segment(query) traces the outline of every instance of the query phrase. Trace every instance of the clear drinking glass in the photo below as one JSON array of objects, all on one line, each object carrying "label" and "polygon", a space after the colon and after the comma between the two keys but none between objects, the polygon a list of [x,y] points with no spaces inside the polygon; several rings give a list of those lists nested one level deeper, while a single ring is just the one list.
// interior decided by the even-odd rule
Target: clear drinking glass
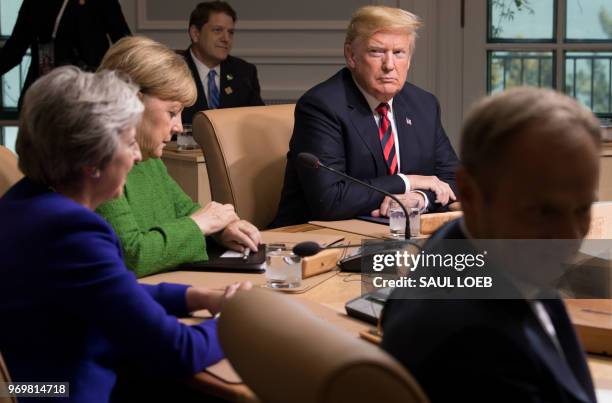
[{"label": "clear drinking glass", "polygon": [[389,227],[391,235],[395,237],[403,237],[405,233],[406,218],[403,209],[399,206],[397,202],[391,200],[391,202],[388,214],[389,218]]},{"label": "clear drinking glass", "polygon": [[272,288],[295,288],[300,287],[302,276],[301,257],[294,254],[291,250],[281,249],[266,249],[266,270],[265,274],[267,287]]},{"label": "clear drinking glass", "polygon": [[[403,237],[405,232],[406,218],[403,210],[395,201],[391,201],[388,216],[389,214],[389,223],[390,233],[395,237]],[[405,200],[404,204],[409,215],[410,236],[415,237],[420,235],[420,211],[417,200]]]},{"label": "clear drinking glass", "polygon": [[185,124],[183,127],[183,131],[177,135],[177,150],[188,150],[195,149],[199,147],[196,141],[194,140],[192,130],[192,125]]}]

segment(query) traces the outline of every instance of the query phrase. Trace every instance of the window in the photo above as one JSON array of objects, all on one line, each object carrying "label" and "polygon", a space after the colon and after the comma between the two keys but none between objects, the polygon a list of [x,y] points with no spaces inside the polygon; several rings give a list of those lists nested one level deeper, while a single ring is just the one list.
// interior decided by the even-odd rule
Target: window
[{"label": "window", "polygon": [[559,89],[576,98],[604,120],[612,118],[612,0],[487,0],[487,36],[485,46],[487,57],[486,91],[490,94],[518,85],[529,85]]},{"label": "window", "polygon": [[[4,145],[14,151],[14,147],[16,136],[17,103],[27,74],[31,59],[30,50],[24,57],[21,64],[12,69],[1,77],[0,96],[1,101],[0,106],[0,144]],[[22,0],[0,0],[0,42],[2,47],[10,36],[14,27]]]}]

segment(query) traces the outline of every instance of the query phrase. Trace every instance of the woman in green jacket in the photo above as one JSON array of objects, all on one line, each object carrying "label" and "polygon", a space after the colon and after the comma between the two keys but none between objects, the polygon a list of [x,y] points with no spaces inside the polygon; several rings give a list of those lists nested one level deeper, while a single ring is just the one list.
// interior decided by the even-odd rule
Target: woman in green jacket
[{"label": "woman in green jacket", "polygon": [[194,104],[197,94],[196,86],[184,59],[164,45],[144,37],[128,37],[122,39],[109,49],[101,63],[100,69],[117,70],[126,74],[140,89],[140,93],[145,109],[142,120],[137,129],[136,137],[142,151],[142,162],[134,166],[127,179],[123,196],[100,206],[97,210],[113,227],[121,241],[126,265],[140,277],[157,273],[187,262],[207,260],[205,236],[213,236],[217,242],[233,250],[242,251],[247,247],[255,252],[260,241],[260,234],[256,227],[237,216],[232,205],[212,202],[203,207],[192,201],[169,175],[160,158],[165,144],[170,141],[172,134],[182,131],[181,114],[183,107]]}]

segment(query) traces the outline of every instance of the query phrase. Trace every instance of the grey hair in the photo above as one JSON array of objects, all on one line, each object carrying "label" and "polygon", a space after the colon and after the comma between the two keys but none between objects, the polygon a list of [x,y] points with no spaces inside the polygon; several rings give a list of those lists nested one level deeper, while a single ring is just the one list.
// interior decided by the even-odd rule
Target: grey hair
[{"label": "grey hair", "polygon": [[462,129],[460,158],[464,168],[473,177],[482,179],[487,174],[495,171],[496,165],[505,155],[510,146],[517,137],[530,129],[535,128],[540,132],[556,136],[578,133],[582,129],[594,142],[597,148],[600,148],[601,134],[600,123],[593,113],[569,96],[552,90],[532,87],[518,87],[481,99],[469,112]]},{"label": "grey hair", "polygon": [[82,168],[92,166],[102,169],[113,157],[118,147],[120,135],[140,122],[144,107],[138,96],[138,87],[130,82],[126,76],[112,71],[103,71],[95,73],[84,72],[73,66],[63,66],[55,69],[35,82],[26,93],[20,118],[16,149],[19,159],[19,166],[23,173],[34,181],[50,186],[74,184],[82,177]]}]

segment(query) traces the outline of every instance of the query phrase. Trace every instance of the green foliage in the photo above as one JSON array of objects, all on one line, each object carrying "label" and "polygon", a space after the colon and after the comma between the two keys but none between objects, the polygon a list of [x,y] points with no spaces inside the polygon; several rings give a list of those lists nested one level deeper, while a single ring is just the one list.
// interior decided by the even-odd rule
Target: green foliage
[{"label": "green foliage", "polygon": [[600,24],[605,34],[610,38],[612,38],[612,18],[606,9],[602,6],[599,11],[598,15]]},{"label": "green foliage", "polygon": [[531,14],[534,14],[534,10],[531,6],[531,0],[491,0],[491,10],[498,8],[500,10],[498,21],[495,23],[491,22],[491,37],[500,37],[503,32],[503,28],[502,28],[504,21],[508,22],[514,20],[516,13],[523,11],[523,10]]}]

